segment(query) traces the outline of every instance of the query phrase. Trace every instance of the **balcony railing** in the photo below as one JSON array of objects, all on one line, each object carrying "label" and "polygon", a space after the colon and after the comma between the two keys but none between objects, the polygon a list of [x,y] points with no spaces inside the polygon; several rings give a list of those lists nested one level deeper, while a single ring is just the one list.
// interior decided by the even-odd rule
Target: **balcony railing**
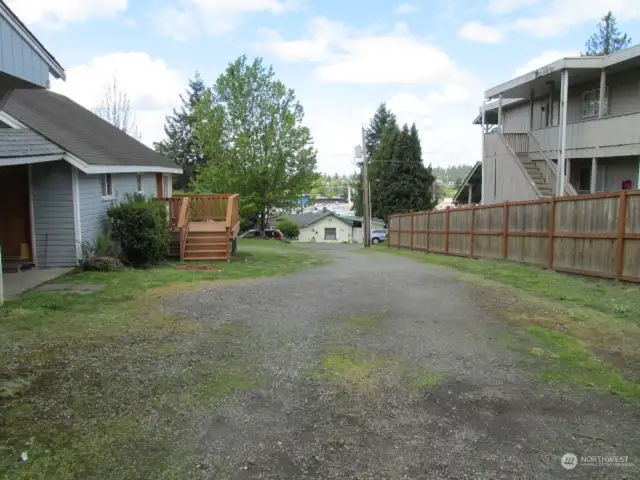
[{"label": "balcony railing", "polygon": [[[567,124],[566,143],[566,149],[576,151],[598,148],[617,147],[628,145],[634,145],[640,148],[640,113],[625,114],[591,119]],[[531,133],[544,152],[556,152],[558,148],[558,126],[532,130]]]}]

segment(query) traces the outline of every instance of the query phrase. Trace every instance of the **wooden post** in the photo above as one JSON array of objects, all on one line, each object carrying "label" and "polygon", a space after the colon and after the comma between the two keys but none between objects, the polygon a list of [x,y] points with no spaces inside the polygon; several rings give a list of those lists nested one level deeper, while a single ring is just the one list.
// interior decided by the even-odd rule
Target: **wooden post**
[{"label": "wooden post", "polygon": [[445,212],[445,241],[444,254],[448,256],[449,250],[449,241],[450,219],[450,208],[451,207],[447,206]]},{"label": "wooden post", "polygon": [[624,247],[626,227],[627,206],[628,202],[627,190],[621,190],[619,198],[619,214],[618,223],[617,242],[616,275],[616,280],[621,280],[624,266]]},{"label": "wooden post", "polygon": [[555,197],[551,197],[549,201],[548,226],[548,267],[551,271],[553,269],[554,257],[554,236],[555,224],[556,202]]},{"label": "wooden post", "polygon": [[430,251],[429,246],[430,234],[429,229],[430,231],[430,217],[431,211],[425,212],[427,213],[426,220],[426,250],[428,254]]},{"label": "wooden post", "polygon": [[475,224],[475,220],[476,206],[474,205],[471,209],[471,219],[470,236],[469,241],[470,245],[469,250],[469,257],[473,259],[474,253],[474,242]]},{"label": "wooden post", "polygon": [[414,212],[411,212],[410,215],[411,220],[410,235],[410,251],[413,251],[414,247]]},{"label": "wooden post", "polygon": [[503,218],[503,258],[506,259],[508,258],[508,243],[509,223],[508,218],[509,220],[509,202],[505,201],[504,205]]}]

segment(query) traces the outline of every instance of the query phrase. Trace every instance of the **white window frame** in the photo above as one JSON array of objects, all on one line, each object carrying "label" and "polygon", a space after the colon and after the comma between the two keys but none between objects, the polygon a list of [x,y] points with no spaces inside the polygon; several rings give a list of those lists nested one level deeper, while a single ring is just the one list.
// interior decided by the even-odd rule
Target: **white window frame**
[{"label": "white window frame", "polygon": [[[594,118],[599,116],[599,107],[600,88],[597,88],[589,90],[583,92],[581,98],[581,118]],[[608,85],[605,89],[604,106],[604,115],[608,114],[609,87],[608,89]],[[588,101],[586,97],[592,95],[593,95],[593,100]]]},{"label": "white window frame", "polygon": [[[327,241],[338,241],[338,229],[335,227],[325,227],[324,230],[324,240]],[[331,239],[327,238],[327,230],[334,230],[335,232],[335,238]]]},{"label": "white window frame", "polygon": [[137,173],[136,176],[136,190],[138,194],[144,194],[144,177],[142,173]]},{"label": "white window frame", "polygon": [[107,200],[115,199],[115,195],[113,185],[113,178],[111,173],[106,173],[104,174],[100,174],[101,198]]},{"label": "white window frame", "polygon": [[172,176],[169,174],[164,174],[163,177],[163,193],[164,197],[169,198],[172,196]]}]

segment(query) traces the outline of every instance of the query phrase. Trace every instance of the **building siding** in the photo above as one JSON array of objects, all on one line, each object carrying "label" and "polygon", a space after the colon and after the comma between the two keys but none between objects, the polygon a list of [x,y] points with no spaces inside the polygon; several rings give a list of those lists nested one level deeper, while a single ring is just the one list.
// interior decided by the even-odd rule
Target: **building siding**
[{"label": "building siding", "polygon": [[75,237],[71,166],[66,161],[59,161],[32,165],[33,206],[36,246],[36,259],[39,267],[54,267],[73,266],[77,265]]},{"label": "building siding", "polygon": [[[111,203],[124,201],[127,194],[136,193],[137,189],[136,174],[131,173],[121,174],[112,174],[112,182],[115,199],[102,199],[101,192],[100,175],[88,175],[82,172],[78,172],[80,222],[83,242],[94,242],[97,236],[106,231],[106,211]],[[144,173],[143,178],[143,193],[148,197],[156,197],[155,173]]]},{"label": "building siding", "polygon": [[[326,217],[316,222],[309,226],[300,228],[299,241],[304,242],[334,243],[347,242],[352,241],[352,227],[344,222],[334,217]],[[336,240],[325,240],[324,238],[325,228],[336,228]]]},{"label": "building siding", "polygon": [[482,167],[483,175],[483,185],[485,189],[483,202],[487,204],[508,201],[534,200],[538,197],[530,182],[529,178],[522,171],[517,164],[519,160],[512,155],[501,140],[498,133],[492,133],[485,136],[485,154]]},{"label": "building siding", "polygon": [[8,23],[5,19],[0,17],[0,71],[28,81],[36,85],[43,87],[48,87],[49,79],[49,70],[47,64],[24,40]]}]

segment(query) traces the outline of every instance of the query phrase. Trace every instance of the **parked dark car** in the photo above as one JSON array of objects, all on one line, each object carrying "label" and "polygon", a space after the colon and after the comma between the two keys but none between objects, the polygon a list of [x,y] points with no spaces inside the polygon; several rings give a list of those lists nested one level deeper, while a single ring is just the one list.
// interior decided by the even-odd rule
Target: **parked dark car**
[{"label": "parked dark car", "polygon": [[[276,229],[265,229],[264,234],[264,238],[279,240],[284,240],[284,235],[280,230]],[[261,237],[259,229],[251,229],[241,235],[240,234],[240,238],[259,238]]]}]

